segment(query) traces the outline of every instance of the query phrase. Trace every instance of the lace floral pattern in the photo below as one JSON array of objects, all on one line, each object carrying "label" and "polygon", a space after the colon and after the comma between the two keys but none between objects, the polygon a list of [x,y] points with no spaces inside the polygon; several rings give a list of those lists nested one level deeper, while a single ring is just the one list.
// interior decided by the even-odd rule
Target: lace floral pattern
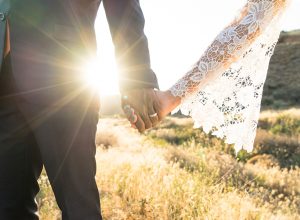
[{"label": "lace floral pattern", "polygon": [[180,109],[183,114],[192,116],[195,121],[194,128],[198,128],[202,126],[206,133],[212,132],[213,135],[222,138],[226,137],[226,143],[235,145],[236,154],[240,149],[245,149],[250,153],[253,149],[253,145],[256,133],[262,95],[270,58],[272,55],[281,30],[282,23],[292,0],[248,0],[246,4],[238,13],[233,22],[220,33],[208,48],[202,56],[199,61],[194,64],[184,77],[179,80],[176,84],[169,89],[174,96],[178,96],[182,98],[182,104],[173,113]]}]

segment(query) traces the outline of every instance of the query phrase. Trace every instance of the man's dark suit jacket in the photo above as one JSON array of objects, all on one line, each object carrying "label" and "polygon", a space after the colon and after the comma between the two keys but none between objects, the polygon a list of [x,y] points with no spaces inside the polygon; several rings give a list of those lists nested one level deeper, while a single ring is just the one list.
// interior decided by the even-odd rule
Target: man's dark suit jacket
[{"label": "man's dark suit jacket", "polygon": [[[98,92],[93,89],[85,83],[83,70],[87,63],[96,57],[97,46],[94,27],[94,23],[101,0],[10,0],[10,19],[9,23],[10,35],[12,68],[18,91],[22,93],[25,99],[33,104],[56,106],[64,106],[99,107],[99,101]],[[117,63],[119,70],[119,89],[144,88],[158,88],[156,76],[151,69],[147,39],[144,33],[144,17],[140,7],[139,0],[103,0],[105,10],[114,44]],[[107,72],[98,74],[111,74]]]}]

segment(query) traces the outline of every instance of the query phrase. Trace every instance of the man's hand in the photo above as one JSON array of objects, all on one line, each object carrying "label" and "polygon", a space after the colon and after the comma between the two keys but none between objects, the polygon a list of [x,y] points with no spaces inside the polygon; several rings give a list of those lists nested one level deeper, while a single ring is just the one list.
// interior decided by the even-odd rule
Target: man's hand
[{"label": "man's hand", "polygon": [[[155,91],[155,94],[158,100],[161,105],[161,109],[158,113],[158,118],[162,119],[181,104],[181,97],[176,96],[175,98],[172,94],[171,91],[167,90],[168,91]],[[127,119],[130,121],[131,125],[132,128],[137,129],[136,123],[137,119],[137,116],[138,115],[134,114],[134,109],[128,105],[124,107],[123,110],[126,115]]]},{"label": "man's hand", "polygon": [[[122,104],[123,110],[126,105],[131,109],[131,112],[125,112],[127,119],[132,123],[134,122],[139,132],[143,132],[147,129],[154,127],[163,120],[158,116],[162,115],[162,109],[160,103],[157,98],[154,89],[150,88],[143,88],[139,89],[135,89],[125,90],[121,91],[122,95]],[[157,113],[157,116],[153,117],[148,116],[153,114]],[[137,116],[133,116],[134,113]]]}]

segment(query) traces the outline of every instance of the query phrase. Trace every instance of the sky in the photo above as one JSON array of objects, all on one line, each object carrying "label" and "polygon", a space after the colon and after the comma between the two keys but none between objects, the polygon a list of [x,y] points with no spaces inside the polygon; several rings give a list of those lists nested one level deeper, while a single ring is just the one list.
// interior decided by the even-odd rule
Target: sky
[{"label": "sky", "polygon": [[[161,90],[166,90],[176,82],[179,78],[183,76],[192,64],[198,60],[203,52],[217,35],[226,25],[232,21],[236,13],[246,2],[242,0],[183,0],[140,0],[141,6],[146,20],[145,33],[148,38],[152,69],[157,75]],[[91,63],[87,69],[87,77],[99,90],[101,95],[114,94],[118,93],[117,72],[114,56],[114,47],[111,38],[103,6],[101,4],[95,24],[98,48],[97,60]],[[291,9],[282,29],[286,31],[300,29],[300,0],[293,0]]]}]

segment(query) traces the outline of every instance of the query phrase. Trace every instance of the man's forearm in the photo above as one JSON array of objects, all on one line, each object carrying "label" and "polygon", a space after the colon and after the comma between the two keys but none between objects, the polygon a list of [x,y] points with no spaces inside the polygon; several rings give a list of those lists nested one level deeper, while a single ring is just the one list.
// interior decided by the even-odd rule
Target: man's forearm
[{"label": "man's forearm", "polygon": [[151,69],[150,58],[147,38],[144,33],[144,28],[145,20],[138,0],[104,0],[104,5],[112,36],[115,47],[116,60],[119,71],[119,84],[120,90],[124,89],[145,88],[158,88],[157,78],[155,74]]}]

